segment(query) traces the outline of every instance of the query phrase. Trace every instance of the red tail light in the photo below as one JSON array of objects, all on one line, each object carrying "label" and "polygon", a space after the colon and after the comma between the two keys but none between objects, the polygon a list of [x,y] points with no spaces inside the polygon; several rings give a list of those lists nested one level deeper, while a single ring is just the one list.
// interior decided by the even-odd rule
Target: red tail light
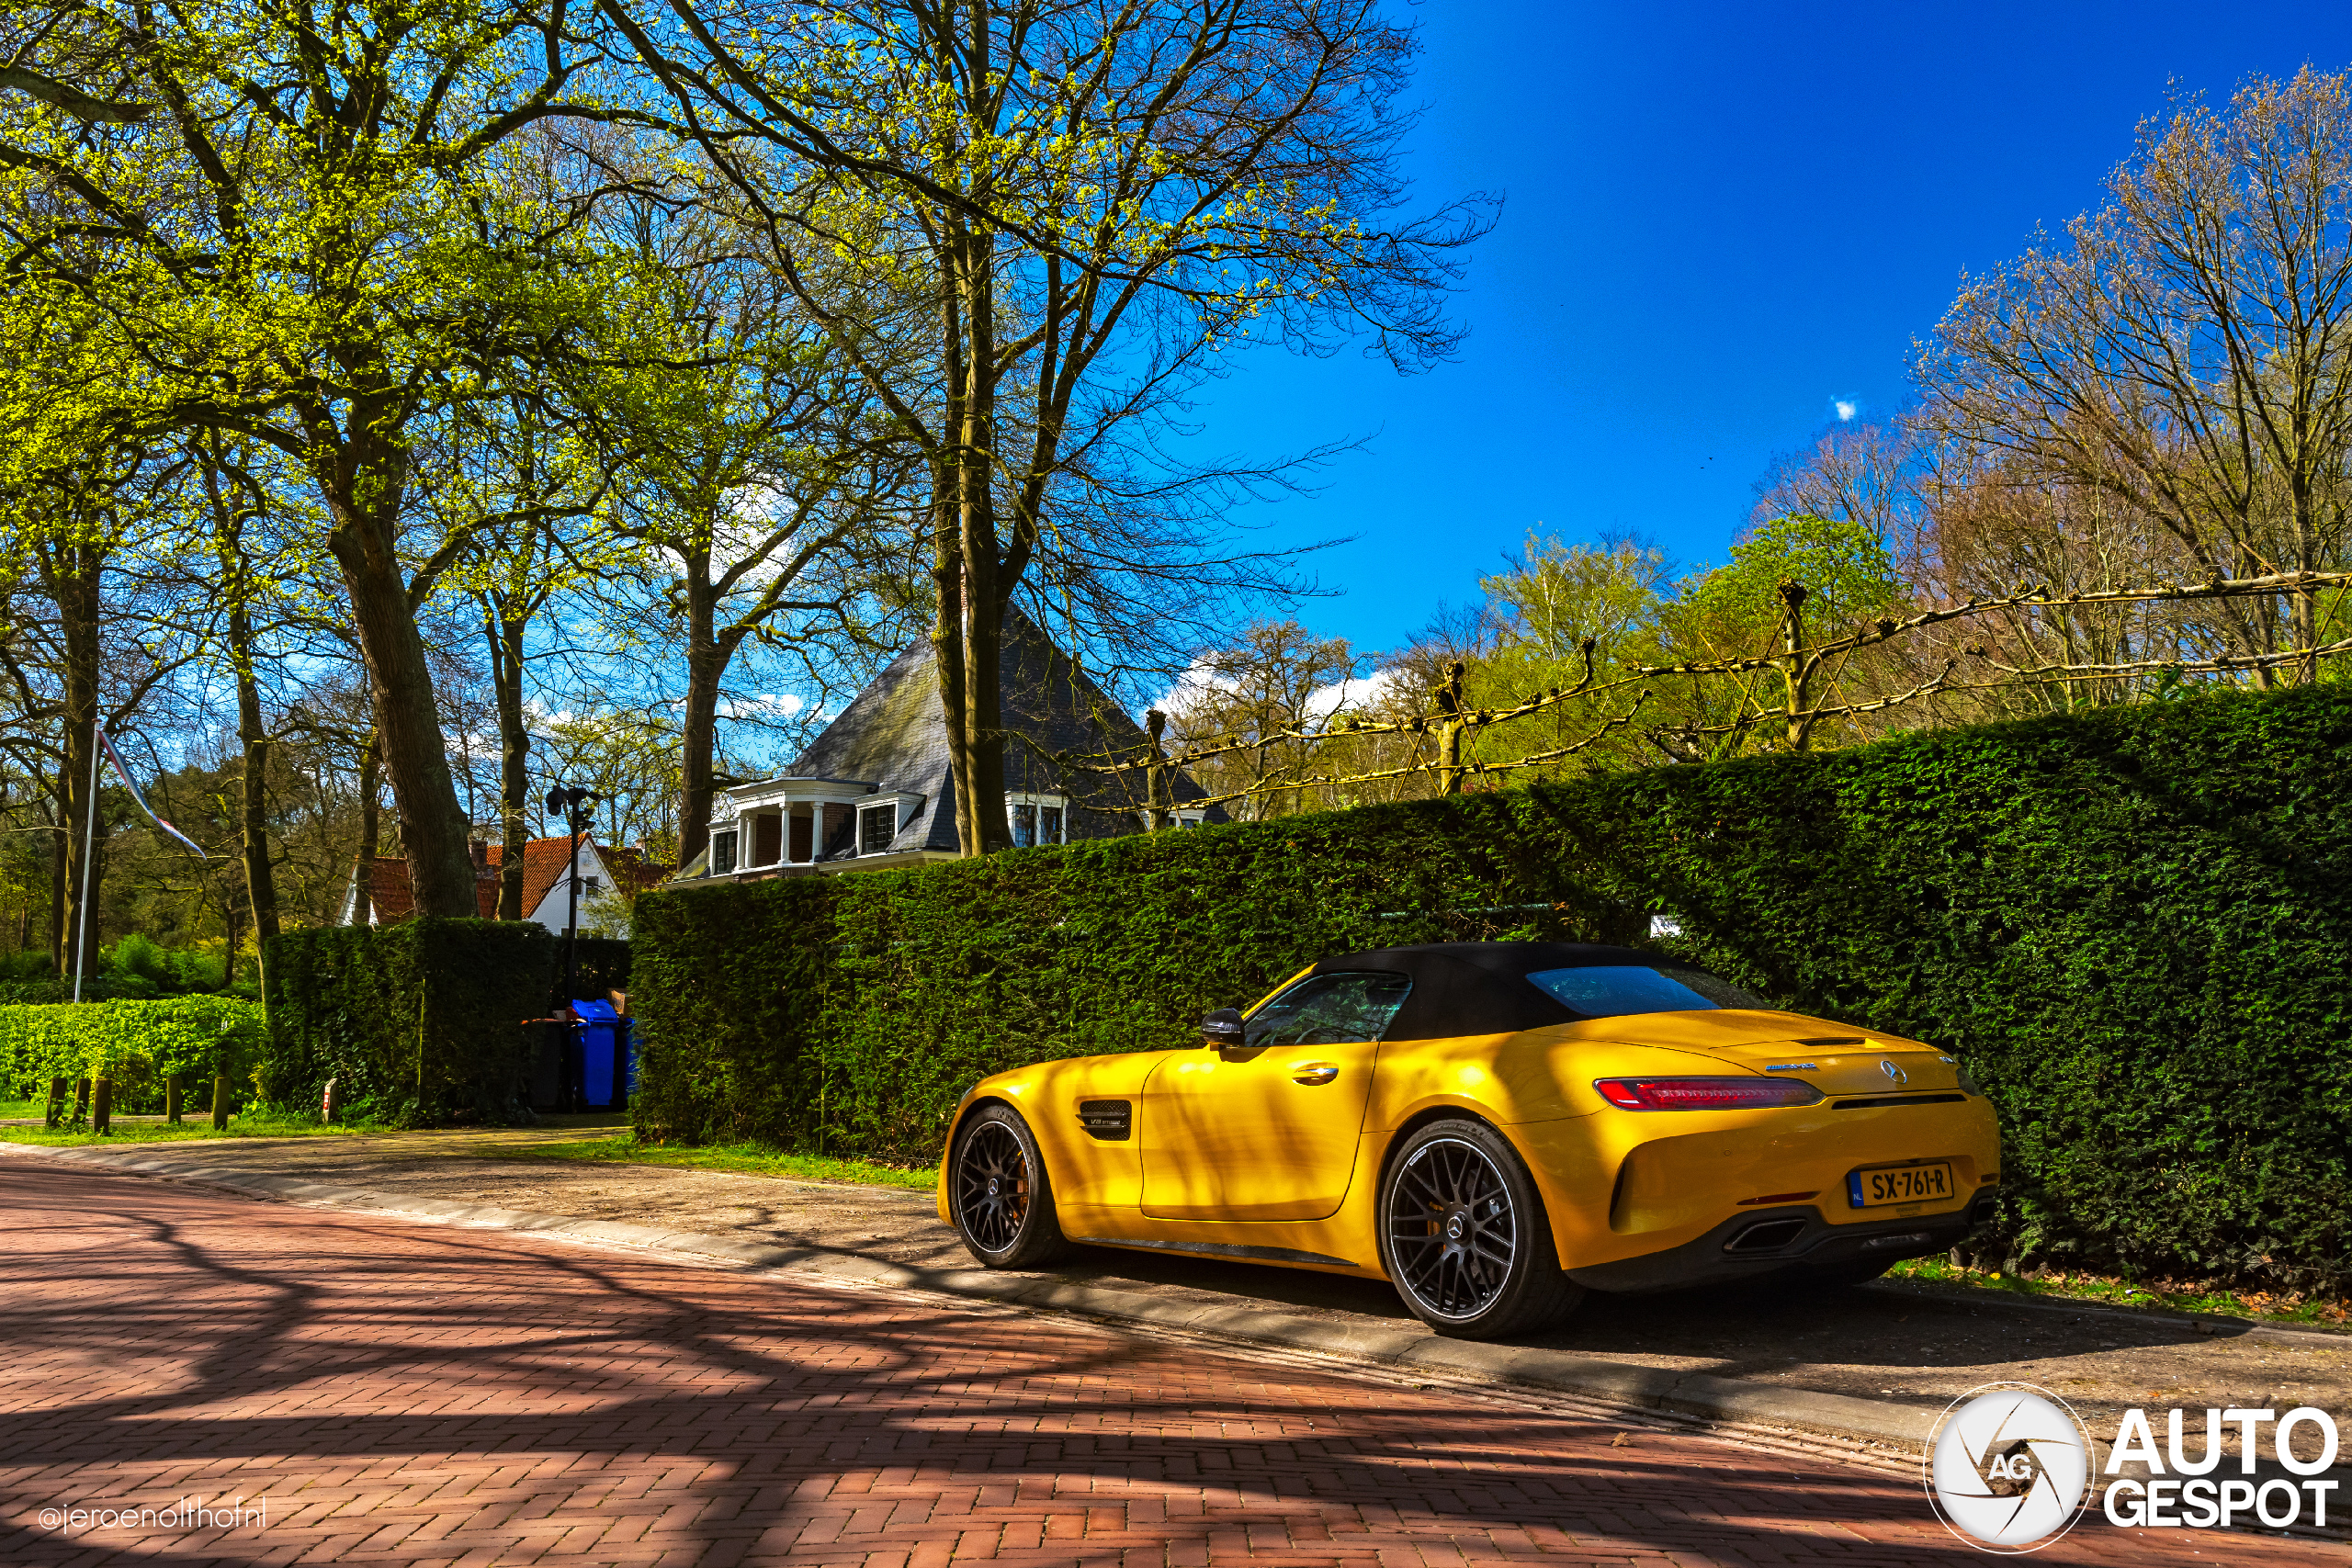
[{"label": "red tail light", "polygon": [[1817,1103],[1823,1098],[1819,1091],[1802,1080],[1756,1077],[1681,1077],[1595,1080],[1594,1088],[1611,1104],[1631,1111],[1682,1111],[1770,1108]]}]

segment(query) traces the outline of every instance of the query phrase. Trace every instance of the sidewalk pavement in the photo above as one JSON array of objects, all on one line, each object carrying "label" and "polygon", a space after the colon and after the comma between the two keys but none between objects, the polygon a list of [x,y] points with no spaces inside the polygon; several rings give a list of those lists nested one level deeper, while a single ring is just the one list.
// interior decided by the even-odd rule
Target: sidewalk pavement
[{"label": "sidewalk pavement", "polygon": [[[1646,1568],[1835,1563],[1871,1568],[1959,1568],[1983,1560],[1935,1523],[1915,1481],[1686,1433],[1329,1370],[1252,1350],[1170,1344],[1055,1317],[875,1287],[842,1289],[538,1237],[245,1201],[63,1162],[11,1160],[0,1168],[0,1315],[15,1374],[0,1395],[0,1562],[40,1566],[107,1562],[444,1565],[777,1563],[901,1568],[973,1560],[1172,1568],[1238,1563],[1366,1568],[1536,1562]],[[2037,1555],[2054,1564],[2344,1564],[2344,1547],[2263,1535],[2118,1529],[2094,1517]],[[75,1529],[73,1509],[112,1510],[111,1523]]]},{"label": "sidewalk pavement", "polygon": [[288,1179],[367,1191],[364,1206],[435,1213],[445,1220],[534,1225],[585,1221],[607,1238],[703,1250],[740,1263],[808,1269],[1164,1324],[1217,1325],[1223,1332],[1389,1360],[1442,1359],[1643,1404],[1915,1444],[1949,1401],[1985,1382],[2014,1379],[2054,1390],[2103,1434],[2128,1406],[2314,1406],[2352,1413],[2352,1337],[2231,1323],[2211,1333],[2178,1315],[1964,1297],[1900,1284],[1803,1296],[1768,1291],[1626,1298],[1594,1296],[1560,1329],[1523,1342],[1524,1355],[1433,1339],[1384,1283],[1173,1256],[1096,1249],[1046,1274],[980,1274],[923,1192],[664,1167],[479,1156],[590,1135],[572,1128],[213,1141],[45,1152],[45,1157],[134,1162],[161,1173],[232,1169],[286,1193]]}]

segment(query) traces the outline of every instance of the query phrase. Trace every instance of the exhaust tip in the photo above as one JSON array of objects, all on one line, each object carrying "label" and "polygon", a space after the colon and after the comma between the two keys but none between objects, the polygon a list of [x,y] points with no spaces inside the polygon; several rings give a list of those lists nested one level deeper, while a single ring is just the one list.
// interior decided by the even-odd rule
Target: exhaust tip
[{"label": "exhaust tip", "polygon": [[1734,1254],[1748,1254],[1776,1251],[1796,1239],[1806,1227],[1807,1222],[1800,1217],[1761,1221],[1740,1231],[1726,1243],[1724,1251]]}]

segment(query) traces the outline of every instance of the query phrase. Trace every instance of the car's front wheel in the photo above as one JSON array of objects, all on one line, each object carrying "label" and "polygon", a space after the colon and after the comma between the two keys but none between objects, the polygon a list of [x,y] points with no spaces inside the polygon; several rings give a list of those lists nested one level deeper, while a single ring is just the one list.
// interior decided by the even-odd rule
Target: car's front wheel
[{"label": "car's front wheel", "polygon": [[1059,1227],[1046,1168],[1031,1130],[1013,1108],[998,1102],[979,1108],[960,1125],[950,1156],[950,1211],[958,1235],[976,1259],[991,1268],[1034,1268],[1068,1255],[1070,1248]]},{"label": "car's front wheel", "polygon": [[1382,1186],[1379,1224],[1382,1264],[1408,1307],[1442,1336],[1481,1339],[1537,1331],[1561,1320],[1584,1294],[1561,1270],[1542,1201],[1523,1163],[1507,1141],[1484,1122],[1450,1118],[1419,1128],[1396,1153]]}]

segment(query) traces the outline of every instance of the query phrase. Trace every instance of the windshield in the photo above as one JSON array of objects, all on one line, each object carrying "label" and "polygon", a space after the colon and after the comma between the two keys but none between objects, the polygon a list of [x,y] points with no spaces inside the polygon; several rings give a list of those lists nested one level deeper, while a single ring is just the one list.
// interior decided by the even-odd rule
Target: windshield
[{"label": "windshield", "polygon": [[1710,1010],[1721,1008],[1771,1010],[1770,1001],[1703,971],[1679,965],[1589,965],[1538,971],[1524,976],[1551,998],[1588,1019],[1668,1011]]}]

